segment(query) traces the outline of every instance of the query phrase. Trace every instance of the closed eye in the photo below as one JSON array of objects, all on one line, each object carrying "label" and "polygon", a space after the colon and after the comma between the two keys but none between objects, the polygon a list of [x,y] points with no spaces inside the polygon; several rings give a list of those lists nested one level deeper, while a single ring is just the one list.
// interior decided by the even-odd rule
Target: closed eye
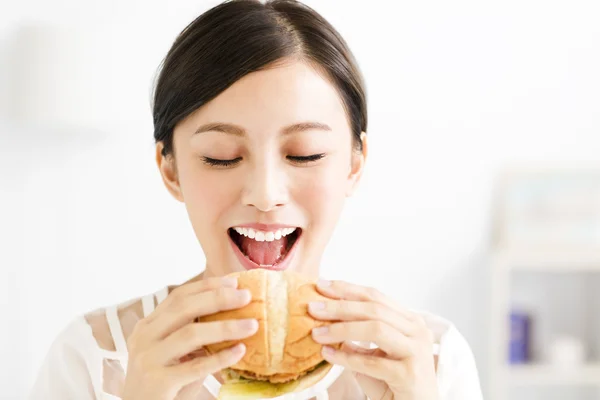
[{"label": "closed eye", "polygon": [[226,159],[228,160],[217,159],[206,157],[202,157],[203,162],[204,162],[209,165],[219,167],[226,167],[234,165],[240,162],[242,160],[241,156],[234,159]]},{"label": "closed eye", "polygon": [[316,154],[307,156],[287,156],[287,158],[291,161],[298,163],[307,163],[317,161],[321,159],[325,156],[325,152],[320,154]]},{"label": "closed eye", "polygon": [[[207,164],[211,166],[218,167],[227,167],[235,165],[239,163],[242,159],[242,157],[238,157],[234,159],[216,159],[208,157],[202,157],[202,161]],[[325,157],[325,153],[306,156],[287,156],[287,159],[293,162],[298,163],[304,164],[317,161]]]}]

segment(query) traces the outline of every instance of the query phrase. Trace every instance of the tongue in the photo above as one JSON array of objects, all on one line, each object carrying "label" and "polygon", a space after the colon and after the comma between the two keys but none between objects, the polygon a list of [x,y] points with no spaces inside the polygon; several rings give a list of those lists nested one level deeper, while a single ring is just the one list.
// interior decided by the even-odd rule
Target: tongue
[{"label": "tongue", "polygon": [[258,242],[243,236],[241,238],[241,248],[245,255],[258,265],[273,265],[284,255],[287,242],[287,237],[283,237],[279,240]]}]

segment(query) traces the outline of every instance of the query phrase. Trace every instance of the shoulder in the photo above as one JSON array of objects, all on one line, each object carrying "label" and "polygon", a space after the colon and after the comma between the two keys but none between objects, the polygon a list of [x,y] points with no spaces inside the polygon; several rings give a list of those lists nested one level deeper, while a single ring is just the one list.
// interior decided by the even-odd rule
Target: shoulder
[{"label": "shoulder", "polygon": [[[83,317],[89,328],[90,333],[93,337],[94,341],[99,349],[105,350],[111,352],[116,352],[118,351],[113,334],[116,328],[122,333],[124,339],[128,338],[138,321],[144,318],[142,302],[142,297],[135,298],[119,304],[114,304],[86,313]],[[112,319],[112,328],[109,319]]]},{"label": "shoulder", "polygon": [[90,327],[87,322],[84,315],[78,315],[67,323],[54,339],[51,346],[51,349],[56,350],[80,350],[86,348],[91,344],[95,344],[92,337]]},{"label": "shoulder", "polygon": [[85,363],[87,354],[89,354],[89,350],[94,348],[96,344],[90,327],[83,315],[78,315],[67,323],[59,333],[54,337],[47,355],[47,360],[54,358],[65,361],[61,366],[65,366],[70,362],[74,362]]},{"label": "shoulder", "polygon": [[[106,306],[75,317],[65,325],[55,337],[42,362],[30,395],[30,399],[98,398],[104,389],[103,384],[108,364],[110,373],[118,373],[127,359],[126,347],[122,339],[126,340],[138,321],[144,317],[144,310],[142,299],[146,297],[152,303],[151,308],[156,306],[156,292],[144,296],[128,300],[122,303]],[[112,324],[108,322],[112,315]],[[115,338],[117,331],[119,336]]]},{"label": "shoulder", "polygon": [[425,322],[434,335],[435,341],[439,346],[439,350],[437,366],[438,386],[443,399],[452,400],[456,399],[467,400],[479,400],[483,398],[481,391],[478,370],[471,347],[466,339],[452,322],[438,315],[424,311],[414,311],[423,318]]},{"label": "shoulder", "polygon": [[61,332],[55,337],[40,367],[30,395],[30,399],[46,399],[73,398],[73,396],[81,396],[78,398],[92,398],[95,394],[93,379],[93,351],[95,344],[90,328],[83,316],[78,316],[65,325]]},{"label": "shoulder", "polygon": [[55,347],[60,343],[81,349],[95,348],[107,352],[119,352],[114,337],[115,333],[121,334],[124,339],[128,338],[138,321],[144,318],[146,313],[150,313],[167,295],[169,291],[177,287],[176,285],[166,286],[155,292],[114,304],[107,305],[78,316],[68,323],[55,339]]},{"label": "shoulder", "polygon": [[127,340],[133,331],[137,323],[148,315],[166,298],[170,291],[178,286],[172,285],[163,287],[158,291],[130,299],[124,302],[107,306],[87,313],[84,317],[99,348],[111,352],[123,352],[123,341]]}]

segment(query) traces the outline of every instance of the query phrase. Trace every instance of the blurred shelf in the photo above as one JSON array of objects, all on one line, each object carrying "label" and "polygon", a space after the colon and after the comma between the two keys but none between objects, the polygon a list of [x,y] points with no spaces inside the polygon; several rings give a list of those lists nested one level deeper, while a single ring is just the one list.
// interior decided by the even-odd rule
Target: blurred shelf
[{"label": "blurred shelf", "polygon": [[513,270],[538,270],[562,272],[589,271],[595,271],[600,272],[600,247],[577,248],[575,247],[553,247],[537,248],[534,247],[530,248],[522,248],[504,249],[497,252],[496,256],[502,259],[499,265],[503,268],[507,268]]},{"label": "blurred shelf", "polygon": [[510,385],[525,386],[529,385],[538,386],[542,385],[547,386],[557,385],[568,386],[600,386],[600,363],[593,363],[583,365],[579,367],[566,367],[562,369],[554,366],[541,364],[521,365],[509,366],[506,368],[508,381]]}]

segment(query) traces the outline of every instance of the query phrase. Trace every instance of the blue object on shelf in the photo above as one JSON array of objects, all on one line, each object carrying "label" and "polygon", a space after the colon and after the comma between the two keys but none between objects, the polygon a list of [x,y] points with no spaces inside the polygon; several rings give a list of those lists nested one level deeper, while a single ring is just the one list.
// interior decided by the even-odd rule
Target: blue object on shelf
[{"label": "blue object on shelf", "polygon": [[524,313],[513,311],[510,316],[510,335],[509,358],[509,364],[522,364],[530,361],[531,320],[530,316]]}]

